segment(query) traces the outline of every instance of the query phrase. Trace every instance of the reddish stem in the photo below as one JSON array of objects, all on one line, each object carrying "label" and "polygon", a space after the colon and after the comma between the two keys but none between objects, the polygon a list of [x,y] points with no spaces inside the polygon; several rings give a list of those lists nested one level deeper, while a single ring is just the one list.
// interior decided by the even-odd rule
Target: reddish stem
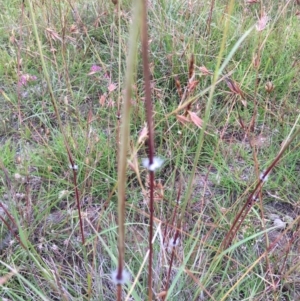
[{"label": "reddish stem", "polygon": [[257,200],[259,196],[260,189],[261,189],[269,174],[278,162],[282,156],[285,150],[298,133],[298,131],[297,131],[290,140],[280,151],[274,160],[270,165],[261,175],[259,180],[254,189],[247,199],[246,203],[244,205],[236,217],[232,225],[223,242],[224,249],[225,248],[227,248],[232,242],[232,241],[240,227],[250,210],[252,206]]},{"label": "reddish stem", "polygon": [[77,184],[77,167],[76,167],[70,151],[68,146],[66,142],[65,143],[70,164],[70,165],[73,171],[73,182],[74,186],[76,203],[79,217],[80,229],[82,241],[83,246],[85,242],[84,232],[83,229],[83,225],[81,213],[80,198],[79,192]]},{"label": "reddish stem", "polygon": [[[148,37],[147,14],[147,1],[143,0],[142,11],[142,28],[141,32],[142,36],[142,50],[143,70],[145,85],[145,96],[146,112],[146,116],[148,127],[148,150],[149,166],[153,165],[154,155],[154,135],[153,116],[153,112],[151,96],[150,73],[148,55]],[[153,249],[152,243],[153,233],[153,224],[154,202],[154,172],[149,169],[150,191],[150,212],[149,235],[149,255],[148,278],[148,299],[152,301],[152,271]]]}]

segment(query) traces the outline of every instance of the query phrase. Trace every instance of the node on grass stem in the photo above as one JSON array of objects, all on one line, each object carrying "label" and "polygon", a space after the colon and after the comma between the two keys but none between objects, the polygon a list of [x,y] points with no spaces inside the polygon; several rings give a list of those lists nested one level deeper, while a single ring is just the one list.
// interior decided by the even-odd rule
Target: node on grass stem
[{"label": "node on grass stem", "polygon": [[150,162],[149,158],[144,158],[142,159],[142,163],[144,167],[151,171],[155,171],[155,170],[160,168],[162,165],[164,161],[162,158],[158,157],[154,157],[153,159],[153,163],[151,165]]},{"label": "node on grass stem", "polygon": [[258,200],[258,194],[252,196],[252,201],[255,202]]},{"label": "node on grass stem", "polygon": [[118,268],[111,273],[112,282],[116,285],[123,285],[129,282],[130,278],[130,275],[128,271],[124,269],[123,269],[121,277],[118,277]]},{"label": "node on grass stem", "polygon": [[171,238],[169,242],[169,246],[170,248],[174,248],[178,246],[179,244],[179,240],[181,239],[177,238]]},{"label": "node on grass stem", "polygon": [[77,171],[78,169],[78,165],[75,164],[73,165],[70,164],[69,167],[71,169]]},{"label": "node on grass stem", "polygon": [[260,177],[259,177],[262,182],[266,182],[268,179],[269,175],[265,173],[267,172],[265,171],[263,171],[260,175]]}]

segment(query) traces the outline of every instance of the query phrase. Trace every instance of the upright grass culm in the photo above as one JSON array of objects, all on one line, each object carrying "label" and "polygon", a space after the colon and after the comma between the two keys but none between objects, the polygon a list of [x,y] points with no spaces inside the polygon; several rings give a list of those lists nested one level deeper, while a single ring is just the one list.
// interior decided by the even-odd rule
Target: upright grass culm
[{"label": "upright grass culm", "polygon": [[149,183],[150,187],[149,204],[150,215],[148,245],[149,243],[149,253],[148,276],[148,300],[150,301],[153,299],[152,282],[152,273],[153,251],[153,246],[152,242],[153,234],[154,204],[154,172],[156,168],[160,167],[162,162],[160,158],[155,158],[154,133],[153,107],[152,103],[151,94],[150,71],[149,65],[148,50],[148,7],[148,0],[143,0],[142,15],[141,35],[142,39],[142,55],[143,67],[144,81],[145,93],[146,113],[146,117],[148,128],[148,161]]},{"label": "upright grass culm", "polygon": [[[6,215],[10,221],[10,223],[5,220],[1,214],[0,217],[0,218],[2,221],[6,226],[10,233],[10,235],[15,237],[19,242],[21,246],[25,249],[26,249],[26,247],[21,240],[16,232],[18,227],[17,226],[16,222],[12,215],[8,212],[7,208],[4,206],[2,202],[0,202],[0,207]],[[11,181],[9,177],[9,174],[1,159],[0,160],[0,169],[4,172],[6,185],[8,187],[10,196],[11,197],[12,192],[12,188]]]},{"label": "upright grass culm", "polygon": [[[20,43],[18,44],[17,55],[17,65],[18,81],[20,81],[21,75],[20,69],[21,67],[21,49],[22,35],[20,35]],[[19,123],[21,126],[22,122],[21,105],[21,85],[17,85],[17,89],[18,107],[18,113]],[[21,5],[21,15],[19,27],[20,32],[22,32],[23,28],[24,7],[24,0]]]},{"label": "upright grass culm", "polygon": [[135,71],[137,48],[137,39],[139,30],[141,5],[139,0],[133,1],[133,20],[130,29],[129,41],[128,42],[129,47],[126,66],[125,82],[121,121],[120,138],[120,144],[118,166],[118,221],[118,263],[117,270],[113,274],[113,280],[117,285],[117,301],[121,300],[122,285],[128,281],[127,272],[124,267],[125,245],[125,211],[126,189],[126,181],[127,159],[129,140],[130,118],[131,99],[132,91],[133,78]]},{"label": "upright grass culm", "polygon": [[[197,148],[190,177],[189,180],[187,190],[183,202],[181,209],[181,219],[183,223],[187,206],[187,205],[191,197],[192,191],[192,187],[198,163],[204,140],[205,131],[209,120],[211,108],[213,100],[214,94],[215,89],[218,78],[222,71],[222,66],[220,69],[221,62],[225,48],[226,41],[229,27],[229,17],[233,8],[235,0],[231,0],[228,5],[228,15],[225,21],[223,38],[217,60],[216,68],[214,72],[213,80],[212,84],[210,88],[209,95],[205,110],[205,115],[203,121],[202,129],[200,130]],[[223,64],[223,68],[225,68],[224,63]]]},{"label": "upright grass culm", "polygon": [[31,0],[27,0],[28,5],[34,33],[38,47],[38,51],[41,61],[43,71],[47,84],[51,102],[54,110],[56,119],[58,123],[59,128],[62,134],[64,139],[64,143],[70,165],[73,172],[73,182],[75,194],[75,202],[77,207],[79,219],[82,245],[84,245],[85,241],[82,218],[81,213],[80,196],[78,187],[77,182],[77,173],[78,167],[74,161],[71,151],[61,119],[59,110],[55,96],[53,90],[49,75],[44,58],[43,50],[42,47],[38,31],[32,4]]}]

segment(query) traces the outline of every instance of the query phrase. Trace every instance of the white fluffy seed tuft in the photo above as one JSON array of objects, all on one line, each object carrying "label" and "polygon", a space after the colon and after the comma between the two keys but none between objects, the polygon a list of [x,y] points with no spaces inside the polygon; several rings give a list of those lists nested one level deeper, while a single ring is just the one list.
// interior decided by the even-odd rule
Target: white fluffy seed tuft
[{"label": "white fluffy seed tuft", "polygon": [[175,238],[171,238],[169,242],[169,247],[172,248],[173,248],[179,245],[179,243],[180,239],[178,237],[175,241]]},{"label": "white fluffy seed tuft", "polygon": [[75,165],[74,163],[73,167],[70,163],[69,168],[73,170],[78,170],[78,165]]},{"label": "white fluffy seed tuft", "polygon": [[142,159],[142,163],[144,167],[151,171],[155,171],[155,170],[160,168],[162,165],[164,161],[162,158],[158,157],[154,157],[153,159],[153,163],[151,165],[150,162],[149,158],[144,158]]},{"label": "white fluffy seed tuft", "polygon": [[283,222],[280,218],[276,218],[273,223],[275,224],[273,225],[279,229],[285,229],[286,225],[286,222]]},{"label": "white fluffy seed tuft", "polygon": [[119,269],[115,270],[111,273],[112,282],[116,285],[123,285],[129,282],[130,280],[130,275],[128,271],[124,269],[123,269],[121,277],[121,279],[118,279],[118,270]]},{"label": "white fluffy seed tuft", "polygon": [[268,179],[269,175],[265,173],[267,172],[265,171],[263,171],[260,175],[260,177],[259,177],[262,182],[266,182]]}]

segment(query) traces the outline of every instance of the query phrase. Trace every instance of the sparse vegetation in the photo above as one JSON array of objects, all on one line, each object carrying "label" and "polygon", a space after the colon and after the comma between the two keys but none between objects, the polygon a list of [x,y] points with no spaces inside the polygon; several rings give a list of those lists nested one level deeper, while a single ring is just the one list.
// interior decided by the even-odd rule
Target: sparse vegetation
[{"label": "sparse vegetation", "polygon": [[299,155],[300,51],[300,1],[233,1],[214,1],[154,0],[147,3],[147,19],[142,17],[144,1],[81,1],[14,1],[2,0],[0,22],[0,219],[0,300],[7,300],[259,300],[300,300],[299,225]]}]

